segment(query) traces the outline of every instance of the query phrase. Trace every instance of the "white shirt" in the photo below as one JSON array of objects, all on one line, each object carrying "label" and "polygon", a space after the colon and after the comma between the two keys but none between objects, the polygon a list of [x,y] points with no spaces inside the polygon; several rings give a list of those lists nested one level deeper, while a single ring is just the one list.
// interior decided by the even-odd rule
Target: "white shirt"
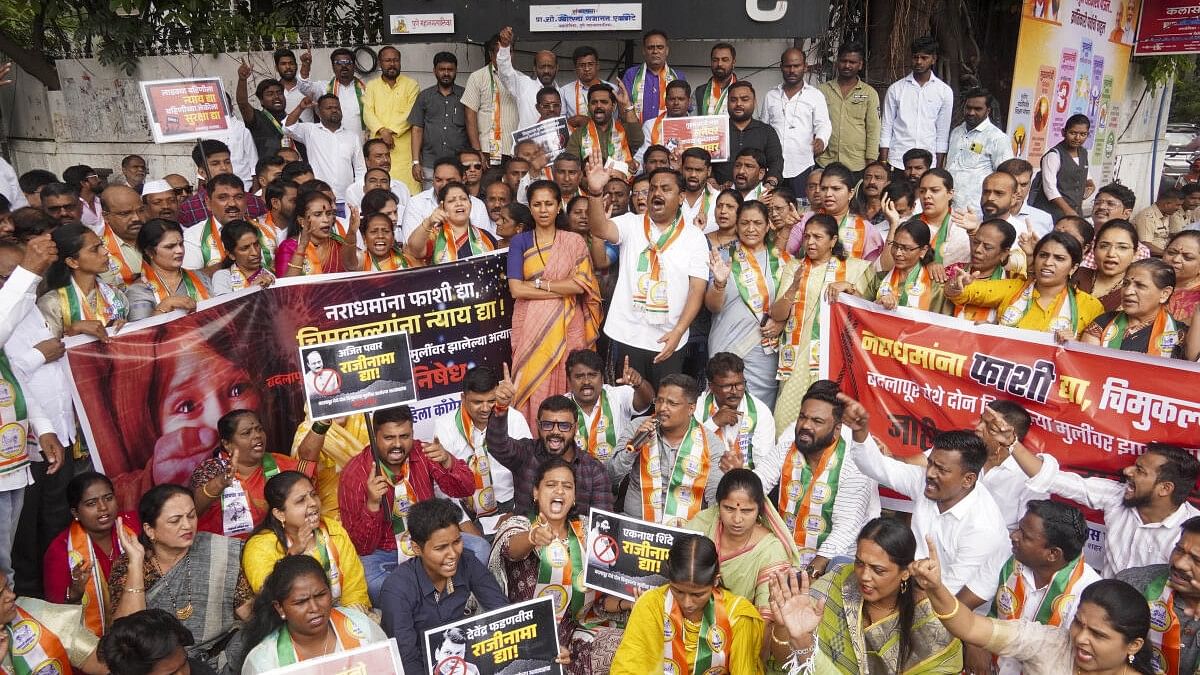
[{"label": "white shirt", "polygon": [[36,420],[34,414],[29,414],[30,421],[38,433],[54,432],[64,446],[74,442],[77,430],[71,395],[72,385],[65,356],[54,361],[47,362],[43,353],[34,347],[39,343],[56,337],[48,327],[44,316],[36,305],[25,312],[13,334],[4,346],[14,373],[18,380],[27,400],[33,399],[39,412]]},{"label": "white shirt", "polygon": [[28,202],[23,192],[20,187],[18,177],[11,165],[0,156],[0,194],[2,194],[9,200],[11,211],[21,207],[28,206]]},{"label": "white shirt", "polygon": [[903,169],[903,153],[914,148],[923,148],[935,154],[947,152],[949,131],[954,105],[952,88],[931,72],[929,81],[922,85],[918,84],[911,73],[890,86],[884,99],[880,141],[880,148],[889,148],[888,161],[894,168]]},{"label": "white shirt", "polygon": [[[708,194],[705,221],[701,233],[706,234],[716,231],[719,227],[715,219],[715,208],[719,191],[707,186],[705,190]],[[693,204],[688,204],[688,197],[685,192],[681,205],[684,222],[694,226],[701,207],[705,200],[704,192],[698,197]]]},{"label": "white shirt", "polygon": [[983,180],[1004,161],[1013,157],[1012,147],[1007,135],[985,118],[976,128],[970,130],[964,122],[951,131],[947,152],[946,169],[953,175],[955,188],[954,203],[960,207],[973,209],[979,213]]},{"label": "white shirt", "polygon": [[[283,87],[285,99],[285,111],[289,114],[296,108],[306,95],[303,89],[300,85],[300,80],[296,79],[293,86],[289,89],[286,83],[281,80],[279,80]],[[299,121],[304,122],[312,122],[316,121],[313,109],[303,110],[299,116]]]},{"label": "white shirt", "polygon": [[[774,417],[769,407],[762,401],[747,391],[738,405],[739,420],[737,424],[718,427],[709,415],[709,411],[705,404],[706,399],[710,392],[704,391],[696,400],[695,419],[725,442],[726,449],[738,451],[745,459],[748,453],[754,460],[754,471],[766,485],[769,479],[778,482],[778,467],[782,466],[782,457],[770,457],[778,453],[776,438]],[[754,430],[747,439],[740,438],[739,425],[748,414],[748,401],[753,401],[757,418]],[[764,470],[763,466],[776,468],[772,470]]]},{"label": "white shirt", "polygon": [[[362,199],[365,195],[365,172],[363,176],[346,188],[345,197],[345,202],[361,210]],[[389,190],[398,198],[397,212],[398,216],[402,215],[411,197],[411,193],[406,184],[401,181],[391,178]]]},{"label": "white shirt", "polygon": [[[612,219],[619,233],[619,241],[615,242],[620,248],[618,284],[604,328],[605,334],[615,341],[641,349],[657,352],[663,348],[658,340],[676,325],[688,298],[690,278],[707,280],[709,275],[707,264],[709,254],[707,240],[701,231],[694,227],[684,227],[677,240],[659,256],[662,267],[660,279],[667,282],[667,315],[661,323],[651,324],[634,308],[633,297],[638,279],[638,265],[642,252],[650,245],[643,228],[643,215],[625,214]],[[687,343],[689,331],[685,331],[679,341],[677,349],[682,349]],[[651,235],[656,237],[662,234],[652,223]]]},{"label": "white shirt", "polygon": [[1047,492],[1031,490],[1027,484],[1027,476],[1011,455],[996,467],[985,470],[979,480],[988,490],[1005,518],[1007,531],[1015,530],[1018,522],[1025,512],[1028,502],[1037,499],[1048,499]]},{"label": "white shirt", "polygon": [[[457,411],[436,418],[434,426],[434,436],[449,453],[466,462],[473,458],[474,448],[484,447],[486,426],[474,426],[471,431],[472,438],[470,443],[459,433],[455,419]],[[489,451],[488,456],[493,488],[498,503],[511,501],[514,497],[513,477],[510,470],[503,466]],[[527,439],[532,438],[529,427],[521,413],[510,407],[507,414],[508,436],[515,439]]]},{"label": "white shirt", "polygon": [[[863,474],[854,460],[852,433],[848,427],[842,426],[842,437],[847,443],[847,449],[838,477],[838,489],[834,497],[830,531],[816,553],[828,559],[840,556],[854,556],[859,532],[866,522],[881,515],[881,507],[877,482]],[[770,493],[781,481],[783,464],[794,441],[794,429],[784,429],[776,439],[776,452],[770,456],[771,464],[765,463],[756,467],[755,473],[763,480],[765,492]]]},{"label": "white shirt", "polygon": [[1053,217],[1047,212],[1039,208],[1031,206],[1026,202],[1022,206],[1016,217],[1017,221],[1010,217],[1009,222],[1014,224],[1017,229],[1018,235],[1024,231],[1024,220],[1027,218],[1035,233],[1039,239],[1053,230],[1054,226]]},{"label": "white shirt", "polygon": [[219,140],[229,147],[233,173],[242,179],[245,188],[248,192],[253,187],[253,180],[259,158],[252,134],[240,118],[233,115],[227,116],[228,126],[227,131],[217,134],[213,134],[212,138]]},{"label": "white shirt", "polygon": [[0,349],[5,345],[15,330],[19,319],[36,303],[36,291],[42,277],[18,265],[0,288]]},{"label": "white shirt", "polygon": [[[569,118],[578,115],[588,116],[588,109],[587,96],[589,88],[577,79],[560,87],[559,91],[562,104],[563,114]],[[615,93],[618,89],[613,83],[601,80],[600,82],[608,85]]]},{"label": "white shirt", "polygon": [[81,215],[80,222],[99,235],[102,235],[104,226],[102,214],[102,204],[98,194],[93,197],[91,205],[81,197],[80,202]]},{"label": "white shirt", "polygon": [[285,127],[285,131],[292,137],[306,145],[309,161],[313,168],[315,177],[328,183],[332,188],[337,198],[344,201],[346,190],[352,183],[362,180],[365,175],[366,167],[361,151],[359,134],[349,130],[344,120],[342,126],[333,132],[321,123],[307,123],[301,122]]},{"label": "white shirt", "polygon": [[832,132],[827,102],[823,94],[815,87],[805,85],[799,92],[789,98],[781,83],[766,93],[762,108],[761,121],[775,129],[781,142],[784,161],[783,173],[786,178],[799,175],[814,164],[812,142],[818,138],[827,145]]},{"label": "white shirt", "polygon": [[[541,81],[536,78],[521,73],[513,67],[511,47],[500,47],[497,56],[497,66],[498,74],[502,84],[514,97],[518,111],[517,130],[531,126],[539,121],[540,115],[536,110],[537,94],[543,87]],[[549,86],[557,89],[556,84],[552,82]]]},{"label": "white shirt", "polygon": [[[399,220],[399,231],[396,236],[397,242],[407,243],[409,236],[419,227],[421,222],[431,214],[439,206],[432,187],[411,197],[404,208],[403,218]],[[471,205],[470,220],[471,224],[494,235],[495,227],[491,222],[487,212],[486,204],[476,197],[470,197]]]},{"label": "white shirt", "polygon": [[[348,86],[343,86],[339,83],[336,91],[339,101],[342,114],[342,128],[346,129],[355,134],[359,145],[363,142],[363,125],[361,108],[354,81]],[[315,105],[320,96],[330,92],[329,87],[331,80],[306,80],[297,76],[298,89],[312,98]],[[314,111],[310,110],[313,114],[312,119],[313,123],[319,123]],[[365,81],[363,85],[365,91]]]},{"label": "white shirt", "polygon": [[[603,391],[607,397],[612,415],[617,446],[613,448],[613,452],[620,451],[635,429],[630,423],[634,416],[642,414],[646,410],[635,410],[634,405],[635,389],[629,385],[616,386],[604,384]],[[601,414],[601,406],[598,398],[591,411],[582,410],[580,406],[585,422],[584,434],[586,435],[597,415]],[[573,394],[569,392],[565,396],[574,400]]]},{"label": "white shirt", "polygon": [[916,559],[929,557],[925,536],[932,536],[938,550],[944,585],[953,595],[996,560],[1004,560],[1011,550],[1005,520],[987,488],[979,482],[959,503],[944,512],[940,510],[937,503],[925,497],[926,469],[882,455],[873,438],[869,437],[864,443],[851,442],[855,462],[865,475],[906,496],[915,503],[911,525],[917,544]]},{"label": "white shirt", "polygon": [[[202,251],[202,239],[207,227],[208,220],[204,219],[184,229],[183,241],[185,252],[183,264],[183,268],[189,270],[202,270],[205,266]],[[216,221],[218,230],[218,236],[223,227],[220,221]],[[217,258],[209,262],[209,265],[220,262]],[[215,253],[215,242],[214,244],[214,255]]]},{"label": "white shirt", "polygon": [[1043,465],[1038,474],[1028,479],[1030,489],[1050,492],[1078,502],[1086,507],[1103,511],[1107,535],[1104,550],[1104,566],[1101,572],[1104,577],[1112,578],[1119,572],[1130,568],[1166,563],[1179,537],[1179,526],[1189,518],[1200,515],[1200,511],[1186,501],[1173,513],[1161,522],[1144,524],[1138,511],[1123,504],[1125,484],[1097,477],[1086,478],[1074,473],[1060,470],[1057,460],[1053,456],[1042,454]]}]

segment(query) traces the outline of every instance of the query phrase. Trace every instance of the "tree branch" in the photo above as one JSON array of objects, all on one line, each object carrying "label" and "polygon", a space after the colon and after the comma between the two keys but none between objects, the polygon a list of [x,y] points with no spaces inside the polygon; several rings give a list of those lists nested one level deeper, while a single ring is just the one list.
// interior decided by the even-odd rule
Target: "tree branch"
[{"label": "tree branch", "polygon": [[0,28],[0,51],[10,56],[17,65],[44,84],[51,91],[59,91],[61,87],[58,73],[53,62],[48,61],[39,54],[27,49],[5,31]]}]

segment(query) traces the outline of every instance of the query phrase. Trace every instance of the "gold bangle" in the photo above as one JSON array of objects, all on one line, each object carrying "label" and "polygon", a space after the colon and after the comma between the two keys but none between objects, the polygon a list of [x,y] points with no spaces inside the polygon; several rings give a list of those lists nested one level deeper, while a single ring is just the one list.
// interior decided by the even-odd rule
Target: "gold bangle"
[{"label": "gold bangle", "polygon": [[955,597],[955,605],[953,610],[947,614],[944,615],[939,613],[934,608],[934,613],[937,618],[944,621],[952,618],[960,611],[961,605],[960,601]]},{"label": "gold bangle", "polygon": [[770,632],[770,636],[773,642],[778,646],[790,649],[791,648],[790,637],[786,640],[780,640],[777,636],[775,632],[775,626],[773,625]]},{"label": "gold bangle", "polygon": [[144,588],[126,588],[125,587],[124,592],[129,593],[144,593]]},{"label": "gold bangle", "polygon": [[216,499],[220,497],[220,493],[214,495],[210,493],[207,489],[207,483],[202,485],[202,493],[210,499]]}]

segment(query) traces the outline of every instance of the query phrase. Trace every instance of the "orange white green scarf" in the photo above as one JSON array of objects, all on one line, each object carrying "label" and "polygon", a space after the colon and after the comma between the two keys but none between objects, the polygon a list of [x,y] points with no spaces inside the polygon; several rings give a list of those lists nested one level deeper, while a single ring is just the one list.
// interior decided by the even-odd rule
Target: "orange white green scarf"
[{"label": "orange white green scarf", "polygon": [[690,668],[688,664],[688,656],[684,640],[684,618],[680,609],[674,602],[673,594],[669,589],[665,596],[664,613],[666,617],[663,628],[664,632],[663,648],[664,672],[676,675],[706,675],[712,673],[727,673],[730,662],[733,631],[726,601],[737,602],[737,596],[730,594],[720,588],[714,588],[712,595],[705,607],[701,619],[694,660]]},{"label": "orange white green scarf", "polygon": [[650,217],[648,213],[643,216],[643,231],[648,244],[639,257],[637,272],[639,276],[635,288],[632,299],[635,312],[642,314],[648,323],[655,325],[664,324],[667,320],[669,309],[668,281],[662,273],[661,258],[672,244],[676,242],[685,229],[681,215],[677,213],[671,224],[655,238],[652,234]]},{"label": "orange white green scarf", "polygon": [[[804,338],[804,328],[808,299],[807,295],[814,264],[807,256],[802,262],[802,272],[792,310],[785,326],[783,334],[787,336],[787,344],[781,344],[777,379],[782,381],[791,377],[803,355],[800,351],[800,346]],[[847,273],[846,261],[831,257],[824,266],[818,292],[823,292],[831,283],[845,281]],[[808,364],[811,370],[817,364],[820,330],[819,320],[820,312],[816,309],[809,332],[809,345]],[[819,309],[820,298],[818,296],[816,305]],[[829,279],[832,272],[833,280]]]},{"label": "orange white green scarf", "polygon": [[846,453],[846,441],[839,437],[823,450],[815,469],[807,462],[804,456],[793,443],[785,457],[779,489],[779,508],[789,530],[794,532],[795,540],[805,557],[814,556],[831,531],[833,507],[837,493],[841,467]]},{"label": "orange white green scarf", "polygon": [[707,437],[702,426],[693,417],[690,421],[672,465],[668,467],[662,466],[658,437],[652,437],[639,449],[641,456],[640,469],[643,515],[643,520],[674,526],[680,526],[700,511],[703,505],[704,492],[711,464]]},{"label": "orange white green scarf", "polygon": [[[1178,325],[1166,310],[1164,306],[1160,306],[1155,319],[1152,325],[1146,354],[1167,358],[1172,357],[1179,343],[1180,333]],[[1121,310],[1113,319],[1105,329],[1101,341],[1104,346],[1114,349],[1120,349],[1128,330],[1129,320],[1127,314]]]},{"label": "orange white green scarf", "polygon": [[[608,144],[601,153],[603,159],[611,158],[629,163],[634,159],[623,124],[618,120],[611,120],[610,125],[610,132]],[[598,128],[594,121],[589,120],[585,133],[581,139],[581,152],[585,160],[595,152],[599,151],[602,147]]]}]

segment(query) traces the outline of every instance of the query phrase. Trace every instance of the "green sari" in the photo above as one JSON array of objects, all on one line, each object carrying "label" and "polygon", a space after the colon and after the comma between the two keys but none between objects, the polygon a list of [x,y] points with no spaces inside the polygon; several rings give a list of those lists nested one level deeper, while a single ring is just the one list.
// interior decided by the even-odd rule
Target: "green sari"
[{"label": "green sari", "polygon": [[963,669],[961,642],[951,636],[934,614],[929,601],[925,598],[917,604],[910,637],[910,652],[903,664],[899,663],[900,636],[897,613],[873,625],[863,626],[866,617],[853,564],[845,564],[832,569],[812,585],[812,595],[827,602],[817,631],[822,656],[832,662],[830,672],[852,675],[867,672],[877,675],[955,675]]}]

